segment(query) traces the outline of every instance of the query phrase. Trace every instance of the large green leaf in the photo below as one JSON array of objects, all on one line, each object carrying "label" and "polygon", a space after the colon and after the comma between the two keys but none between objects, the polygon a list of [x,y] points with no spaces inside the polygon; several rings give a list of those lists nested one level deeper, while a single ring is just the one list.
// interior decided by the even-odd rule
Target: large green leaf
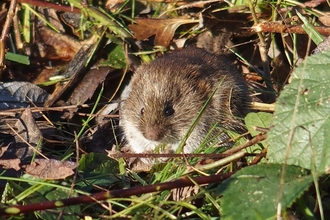
[{"label": "large green leaf", "polygon": [[283,165],[277,164],[260,164],[253,166],[247,167],[239,171],[230,178],[220,184],[216,192],[217,195],[223,195],[220,200],[221,210],[221,220],[234,219],[232,220],[241,219],[274,219],[276,214],[276,209],[278,201],[282,204],[282,210],[288,207],[307,190],[313,181],[312,175],[306,175],[306,171],[297,166],[287,166],[285,169],[285,173],[282,188],[280,188],[281,177]]},{"label": "large green leaf", "polygon": [[279,163],[285,163],[293,165],[297,165],[309,169],[314,170],[318,173],[328,172],[330,164],[330,122],[329,118],[330,114],[330,52],[326,52],[308,57],[293,72],[289,83],[284,89],[278,99],[273,120],[273,126],[268,135],[268,139],[269,147],[267,156],[270,162]]}]

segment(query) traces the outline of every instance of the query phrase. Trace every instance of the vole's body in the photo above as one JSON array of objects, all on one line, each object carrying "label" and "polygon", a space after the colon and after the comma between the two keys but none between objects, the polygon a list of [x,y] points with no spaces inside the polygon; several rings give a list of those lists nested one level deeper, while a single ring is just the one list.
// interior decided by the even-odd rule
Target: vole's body
[{"label": "vole's body", "polygon": [[201,109],[218,85],[220,85],[208,105],[195,128],[187,140],[184,150],[185,153],[190,153],[200,146],[200,143],[212,127],[217,123],[219,127],[241,133],[245,131],[244,125],[241,120],[247,113],[247,105],[249,101],[249,96],[247,87],[241,75],[226,59],[212,54],[202,49],[192,48],[188,48],[181,51],[169,54],[157,59],[149,64],[143,65],[138,68],[131,81],[131,90],[129,95],[123,106],[121,114],[121,123],[128,143],[132,151],[137,153],[148,152],[152,152],[155,148],[161,144],[166,144],[166,149],[172,151],[176,151],[181,141],[193,123]]}]

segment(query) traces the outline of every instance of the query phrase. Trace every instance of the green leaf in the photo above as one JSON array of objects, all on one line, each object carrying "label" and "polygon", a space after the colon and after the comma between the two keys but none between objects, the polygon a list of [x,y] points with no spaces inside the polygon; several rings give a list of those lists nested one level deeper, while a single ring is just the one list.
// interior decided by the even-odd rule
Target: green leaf
[{"label": "green leaf", "polygon": [[286,167],[283,187],[280,194],[279,194],[282,169],[283,165],[277,164],[261,164],[253,166],[246,167],[239,171],[220,185],[216,191],[217,196],[223,195],[220,200],[221,208],[221,220],[232,219],[234,220],[239,219],[275,219],[278,195],[282,195],[280,201],[282,205],[282,210],[289,206],[302,195],[304,191],[308,189],[313,181],[312,175],[306,175],[306,172],[299,167],[293,166],[288,166]]},{"label": "green leaf", "polygon": [[5,56],[6,60],[8,60],[23,64],[28,65],[30,64],[29,56],[21,55],[22,54],[17,54],[9,52],[6,52]]},{"label": "green leaf", "polygon": [[330,56],[330,52],[326,52],[308,57],[295,70],[292,74],[289,85],[286,86],[279,97],[274,114],[274,123],[272,128],[268,134],[268,140],[269,146],[267,155],[269,162],[278,163],[285,163],[293,165],[297,165],[307,169],[314,170],[318,173],[328,172],[330,164],[330,150],[329,146],[330,140],[330,103],[329,99],[330,95],[330,91],[329,87],[330,81],[329,64]]},{"label": "green leaf", "polygon": [[77,180],[76,186],[84,187],[85,192],[92,188],[91,185],[107,186],[111,186],[119,182],[120,180],[117,175],[119,174],[119,168],[118,161],[110,158],[105,154],[96,153],[83,154],[79,162],[79,170],[83,171],[83,177],[84,177],[82,181]]},{"label": "green leaf", "polygon": [[[77,194],[71,191],[67,191],[60,189],[55,189],[52,187],[46,186],[42,188],[37,192],[33,195],[38,195],[39,200],[34,200],[33,203],[46,201],[43,199],[43,195],[46,199],[47,197],[47,201],[54,201],[68,198],[68,193],[70,193],[70,197],[74,197],[78,196]],[[54,213],[45,211],[42,211],[37,214],[41,219],[54,220],[58,219],[58,213]],[[60,212],[62,211],[70,213],[80,213],[81,211],[81,206],[79,205],[74,205],[76,206],[71,206],[63,207],[56,209]],[[70,215],[63,215],[60,219],[66,220],[75,219],[79,219],[78,217]],[[33,196],[36,197],[38,196]]]},{"label": "green leaf", "polygon": [[[271,126],[272,118],[272,114],[264,112],[250,112],[245,118],[245,123],[248,130],[252,136],[257,136],[257,135],[262,132],[255,130],[255,127],[265,128],[269,128]],[[267,146],[267,142],[265,141],[261,141],[258,145],[254,145],[246,149],[248,153],[260,153],[264,147],[265,148]]]},{"label": "green leaf", "polygon": [[324,38],[314,27],[314,26],[309,23],[308,20],[297,11],[296,12],[298,16],[303,22],[302,28],[304,29],[307,34],[317,46],[319,44],[324,40]]},{"label": "green leaf", "polygon": [[[32,183],[23,182],[17,181],[9,181],[6,186],[10,193],[10,198],[15,198],[15,203],[30,204],[36,203],[53,201],[54,202],[59,200],[68,198],[68,196],[72,197],[76,197],[78,196],[77,192],[69,187],[67,189],[61,188],[57,188],[53,186],[47,185],[48,183],[44,181],[26,174],[21,177],[22,180],[32,180],[37,181]],[[40,219],[54,220],[58,219],[58,212],[49,212],[46,210],[41,211],[33,213]],[[59,213],[62,211],[70,213],[81,213],[81,206],[79,203],[78,205],[63,207],[57,209]],[[64,215],[60,218],[64,220],[77,219],[77,217],[68,215]],[[52,184],[60,184],[66,183],[62,179],[61,183],[57,181],[53,181]],[[31,219],[30,217],[24,216],[24,219]],[[38,184],[36,182],[40,181]]]},{"label": "green leaf", "polygon": [[109,66],[116,69],[125,69],[127,65],[126,60],[125,54],[124,53],[124,49],[122,45],[118,45],[112,44],[111,47],[111,51],[108,55],[108,56],[107,60],[101,63],[102,66]]},{"label": "green leaf", "polygon": [[269,128],[271,124],[272,120],[272,114],[264,112],[260,112],[254,113],[256,112],[250,112],[245,118],[245,123],[248,129],[252,136],[255,136],[259,134],[260,132],[255,130],[254,127]]},{"label": "green leaf", "polygon": [[92,173],[90,172],[99,173],[112,173],[116,174],[119,173],[118,163],[116,160],[109,158],[106,154],[100,153],[91,153],[87,154],[83,154],[79,162],[79,167],[77,169],[82,170],[86,173]]}]

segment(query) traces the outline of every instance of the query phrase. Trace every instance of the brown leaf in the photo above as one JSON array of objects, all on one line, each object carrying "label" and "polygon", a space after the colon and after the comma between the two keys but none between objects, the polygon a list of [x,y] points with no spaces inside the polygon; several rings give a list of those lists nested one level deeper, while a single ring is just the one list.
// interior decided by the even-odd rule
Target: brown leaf
[{"label": "brown leaf", "polygon": [[323,51],[329,50],[330,46],[330,36],[329,36],[326,38],[315,48],[313,53],[315,54],[319,53]]},{"label": "brown leaf", "polygon": [[157,45],[161,45],[165,47],[167,47],[169,44],[174,35],[176,30],[179,26],[183,24],[194,23],[198,23],[199,21],[200,20],[184,19],[149,19],[137,18],[136,21],[138,23],[129,25],[129,27],[134,33],[135,38],[139,40],[144,40],[153,35],[157,35],[155,37],[155,44]]},{"label": "brown leaf", "polygon": [[63,34],[58,33],[46,27],[39,27],[38,30],[38,37],[42,44],[38,44],[40,45],[45,44],[44,49],[40,48],[39,49],[40,56],[43,58],[52,59],[59,59],[68,61],[73,59],[74,56],[81,47],[83,43],[78,41],[73,38]]},{"label": "brown leaf", "polygon": [[4,160],[6,159],[1,159],[0,162],[0,167],[1,165],[3,169],[16,169],[14,170],[18,171],[22,168],[20,168],[20,164],[21,160],[19,159],[10,159]]},{"label": "brown leaf", "polygon": [[50,180],[63,179],[74,174],[73,168],[74,170],[77,166],[77,164],[73,162],[69,161],[62,161],[51,159],[52,160],[40,159],[35,159],[35,160],[32,164],[22,166],[22,167],[27,174],[40,178]]},{"label": "brown leaf", "polygon": [[85,72],[85,65],[87,61],[90,57],[93,52],[94,45],[93,42],[96,38],[94,38],[88,43],[83,45],[77,53],[72,61],[70,62],[65,71],[62,75],[68,78],[70,77],[70,80],[65,84],[57,84],[55,91],[53,93],[50,98],[46,101],[44,105],[48,107],[52,105],[57,101],[59,101],[63,94],[68,91],[75,86],[78,81],[81,80],[82,76]]},{"label": "brown leaf", "polygon": [[100,84],[104,81],[109,72],[113,71],[113,69],[108,67],[100,67],[98,68],[89,70],[89,71],[84,77],[81,82],[77,85],[67,101],[68,104],[74,105],[78,104],[82,104],[93,96],[95,91]]},{"label": "brown leaf", "polygon": [[32,147],[36,147],[42,139],[42,134],[33,116],[30,108],[27,108],[23,113],[20,119],[16,122],[15,126],[17,130],[18,135],[15,136],[16,144],[16,156],[22,159],[26,157],[31,156],[34,154],[34,149],[33,151]]},{"label": "brown leaf", "polygon": [[9,143],[7,146],[1,146],[0,149],[0,159],[8,149],[10,145]]},{"label": "brown leaf", "polygon": [[326,26],[330,26],[330,16],[328,15],[323,15],[325,16],[321,16],[318,18],[321,23]]},{"label": "brown leaf", "polygon": [[105,4],[106,8],[112,11],[113,12],[115,12],[115,8],[116,9],[123,4],[124,1],[122,0],[107,0]]}]

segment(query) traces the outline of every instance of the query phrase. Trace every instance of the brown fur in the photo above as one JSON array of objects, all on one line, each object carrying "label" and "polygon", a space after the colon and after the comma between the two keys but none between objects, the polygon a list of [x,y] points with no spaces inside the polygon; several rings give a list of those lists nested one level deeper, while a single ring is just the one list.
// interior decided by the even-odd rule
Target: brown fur
[{"label": "brown fur", "polygon": [[[149,64],[143,65],[137,70],[132,79],[131,92],[124,105],[121,113],[122,119],[122,125],[127,139],[132,151],[137,153],[149,151],[153,151],[157,145],[161,143],[169,145],[169,149],[175,151],[178,145],[190,127],[205,103],[219,84],[221,84],[203,113],[195,129],[187,141],[184,151],[189,154],[194,151],[214,124],[216,123],[223,128],[241,133],[245,131],[245,127],[240,118],[244,117],[248,110],[249,95],[247,87],[244,80],[241,75],[231,64],[225,57],[220,57],[210,53],[202,49],[192,48],[188,48],[181,51],[172,53],[157,59]],[[166,115],[165,111],[174,109],[174,114]],[[144,109],[143,114],[141,114],[141,109]]]}]

